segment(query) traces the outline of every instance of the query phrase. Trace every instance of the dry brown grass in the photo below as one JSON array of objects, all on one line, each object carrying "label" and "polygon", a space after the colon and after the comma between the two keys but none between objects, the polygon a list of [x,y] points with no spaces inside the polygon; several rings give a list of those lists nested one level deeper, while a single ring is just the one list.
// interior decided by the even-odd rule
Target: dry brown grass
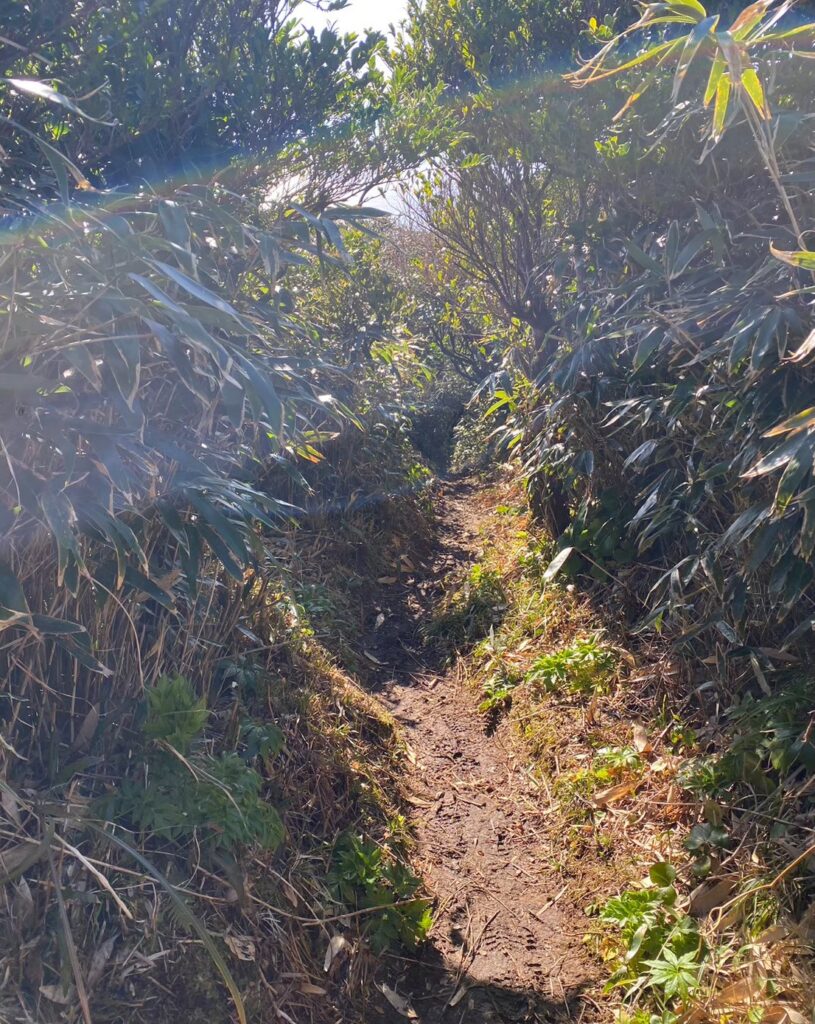
[{"label": "dry brown grass", "polygon": [[[176,573],[163,582],[168,608],[147,594],[105,594],[83,582],[75,599],[56,589],[52,550],[44,542],[28,545],[21,573],[32,610],[81,623],[94,640],[93,657],[110,670],[96,673],[51,639],[6,630],[0,656],[4,726],[0,754],[0,873],[5,879],[0,906],[1,1019],[10,1021],[233,1021],[235,1010],[207,951],[179,918],[166,886],[172,886],[209,933],[238,985],[249,1019],[312,1022],[365,1019],[374,960],[362,938],[366,915],[346,914],[326,882],[336,837],[351,830],[382,841],[397,810],[393,797],[400,750],[389,718],[340,670],[318,636],[320,613],[298,607],[297,596],[304,582],[318,583],[341,616],[345,636],[360,627],[363,601],[347,601],[350,579],[389,571],[394,536],[421,535],[422,512],[399,494],[373,505],[324,494],[298,529],[264,540],[266,557],[240,583],[208,564],[196,599],[190,599]],[[287,834],[284,846],[273,854],[214,855],[199,841],[180,845],[98,820],[98,799],[116,791],[122,777],[141,773],[139,733],[144,693],[162,674],[187,676],[210,709],[205,745],[210,751],[234,749],[242,716],[276,723],[285,735],[284,749],[264,764],[264,797],[282,812]],[[224,673],[224,661],[251,664],[259,682],[250,693],[232,687]],[[104,837],[113,829],[152,866],[154,873]],[[150,557],[155,563],[173,542],[156,529]],[[324,970],[325,950],[343,937],[328,971]],[[340,448],[334,455],[340,463],[359,457]],[[342,465],[316,471],[338,480]]]}]

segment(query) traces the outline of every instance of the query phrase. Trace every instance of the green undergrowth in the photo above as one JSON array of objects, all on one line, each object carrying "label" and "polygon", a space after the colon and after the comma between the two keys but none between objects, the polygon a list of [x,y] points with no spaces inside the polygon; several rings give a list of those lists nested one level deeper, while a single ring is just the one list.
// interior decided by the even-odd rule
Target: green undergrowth
[{"label": "green undergrowth", "polygon": [[123,778],[117,794],[98,808],[105,819],[127,824],[143,836],[182,842],[198,838],[201,846],[235,853],[242,844],[272,851],[284,840],[284,830],[278,811],[260,795],[264,780],[252,763],[256,761],[268,762],[282,750],[283,734],[275,724],[257,721],[245,716],[240,719],[234,741],[236,749],[213,755],[204,749],[204,730],[210,713],[187,679],[180,676],[161,678],[148,690],[142,744],[136,748],[137,774]]},{"label": "green undergrowth", "polygon": [[[664,646],[627,639],[619,609],[602,603],[603,590],[595,574],[558,576],[550,569],[557,552],[532,523],[512,484],[495,488],[496,509],[481,527],[484,540],[483,570],[496,575],[506,604],[502,617],[470,652],[467,664],[488,729],[508,728],[552,804],[547,811],[550,867],[564,878],[572,899],[587,912],[587,941],[609,968],[603,997],[621,1020],[643,1024],[761,1021],[800,1024],[811,1007],[812,907],[815,871],[813,779],[815,746],[812,724],[815,684],[802,668],[760,672],[761,686],[744,686],[744,679],[711,674],[701,694],[716,694],[714,705],[690,686],[691,671]],[[748,664],[745,679],[758,678]]]},{"label": "green undergrowth", "polygon": [[452,650],[459,650],[478,641],[502,621],[507,606],[504,586],[498,571],[476,563],[470,569],[461,584],[454,588],[435,614],[427,629],[427,637],[439,639]]},{"label": "green undergrowth", "polygon": [[352,834],[340,836],[333,852],[328,881],[341,905],[364,911],[382,909],[366,916],[363,931],[375,953],[415,946],[425,938],[432,923],[431,902],[420,895],[421,882],[405,863],[397,840],[383,844]]}]

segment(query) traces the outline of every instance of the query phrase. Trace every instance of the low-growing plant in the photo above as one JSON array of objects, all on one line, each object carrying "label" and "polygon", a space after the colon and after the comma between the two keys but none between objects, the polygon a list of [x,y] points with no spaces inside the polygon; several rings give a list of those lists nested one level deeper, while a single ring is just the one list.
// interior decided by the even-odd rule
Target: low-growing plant
[{"label": "low-growing plant", "polygon": [[187,679],[179,676],[162,678],[148,691],[146,719],[142,728],[145,740],[144,759],[136,774],[123,778],[117,794],[105,801],[109,819],[123,821],[145,834],[183,843],[195,837],[203,844],[230,851],[241,845],[257,845],[272,850],[282,841],[284,829],[277,811],[261,797],[262,778],[246,759],[269,755],[282,742],[282,736],[271,728],[253,722],[244,734],[245,756],[225,752],[216,757],[199,748],[208,713]]},{"label": "low-growing plant", "polygon": [[612,746],[599,748],[593,760],[593,767],[598,771],[603,770],[615,777],[629,771],[639,771],[643,765],[641,756],[636,749],[630,746]]},{"label": "low-growing plant", "polygon": [[589,766],[559,776],[555,783],[555,790],[564,809],[569,809],[570,817],[574,818],[576,809],[581,811],[580,817],[585,817],[585,800],[593,795],[596,791],[619,781],[626,775],[639,773],[643,766],[642,758],[633,747],[605,747],[598,750]]},{"label": "low-growing plant", "polygon": [[511,694],[523,680],[523,674],[502,664],[498,669],[489,676],[483,686],[483,699],[479,707],[479,712],[487,714],[496,712],[507,706],[511,698]]},{"label": "low-growing plant", "polygon": [[677,907],[677,894],[674,884],[676,872],[670,864],[662,862],[653,865],[649,872],[649,885],[626,891],[608,901],[601,910],[601,921],[617,926],[621,945],[614,955],[619,964],[606,985],[608,989],[622,988],[628,1001],[647,991],[661,1010],[669,1010],[693,994],[700,984],[708,952],[706,944],[695,921]]},{"label": "low-growing plant", "polygon": [[[627,524],[636,510],[617,489],[606,489],[595,498],[583,500],[559,543],[563,546],[568,545],[574,549],[575,556],[569,559],[565,568],[573,575],[583,572],[596,579],[608,581],[609,575],[607,569],[627,565],[633,560],[635,552],[627,534]],[[579,553],[583,558],[575,557]]]},{"label": "low-growing plant", "polygon": [[571,645],[542,656],[536,660],[527,674],[525,681],[534,688],[547,692],[562,690],[573,694],[587,694],[608,692],[618,661],[617,656],[613,650],[602,642],[598,635],[575,640]]},{"label": "low-growing plant", "polygon": [[419,894],[421,882],[393,850],[357,835],[348,834],[341,837],[335,846],[328,882],[341,905],[356,910],[372,910],[364,919],[365,933],[373,951],[377,953],[401,947],[413,947],[425,938],[432,923],[431,902]]},{"label": "low-growing plant", "polygon": [[783,680],[778,693],[758,699],[749,694],[728,710],[729,740],[722,753],[694,758],[680,771],[679,778],[685,788],[701,796],[720,796],[736,786],[744,785],[765,796],[775,790],[783,779],[796,772],[811,773],[815,768],[815,739],[812,735],[811,720],[815,686],[810,680]]},{"label": "low-growing plant", "polygon": [[487,634],[490,629],[501,621],[507,606],[507,598],[501,578],[497,571],[475,564],[470,569],[461,587],[453,595],[432,622],[428,631],[429,635],[443,638],[456,647],[472,643]]}]

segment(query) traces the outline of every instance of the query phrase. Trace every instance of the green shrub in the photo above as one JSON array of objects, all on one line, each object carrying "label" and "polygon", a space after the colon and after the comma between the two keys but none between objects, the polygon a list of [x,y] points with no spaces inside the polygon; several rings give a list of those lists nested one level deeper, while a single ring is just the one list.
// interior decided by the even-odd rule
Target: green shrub
[{"label": "green shrub", "polygon": [[685,1000],[699,986],[708,950],[695,922],[677,908],[677,894],[673,884],[677,873],[668,863],[657,863],[649,871],[650,886],[628,890],[608,901],[601,910],[601,920],[618,927],[621,947],[618,958],[619,965],[607,984],[608,989],[621,987],[630,1000],[643,990],[648,990],[662,1008],[670,1008],[679,1000]]},{"label": "green shrub", "polygon": [[604,693],[609,687],[617,665],[617,656],[613,650],[603,644],[597,636],[577,640],[569,646],[538,658],[527,673],[525,680],[531,687],[548,692],[563,690],[576,694]]},{"label": "green shrub", "polygon": [[379,912],[373,912],[364,918],[365,931],[374,951],[378,953],[401,946],[412,947],[424,939],[432,923],[432,916],[429,900],[416,895],[420,888],[420,881],[394,853],[371,840],[350,834],[342,837],[334,850],[329,882],[339,902],[353,910],[384,908]]},{"label": "green shrub", "polygon": [[[239,846],[256,844],[270,850],[279,845],[285,833],[278,812],[261,797],[262,779],[237,753],[223,753],[216,757],[196,749],[209,713],[186,678],[163,676],[147,694],[147,715],[143,732],[147,743],[143,769],[137,778],[125,777],[107,810],[113,820],[123,820],[147,835],[184,843],[196,836],[200,842],[231,851]],[[266,756],[279,747],[281,739],[279,732],[252,723],[245,732],[247,757]]]}]

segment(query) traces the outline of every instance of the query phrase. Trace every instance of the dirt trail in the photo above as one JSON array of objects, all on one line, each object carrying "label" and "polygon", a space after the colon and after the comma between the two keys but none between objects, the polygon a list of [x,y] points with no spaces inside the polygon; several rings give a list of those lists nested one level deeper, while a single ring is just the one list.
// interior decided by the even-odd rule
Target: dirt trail
[{"label": "dirt trail", "polygon": [[376,676],[382,700],[398,720],[415,758],[408,781],[419,868],[437,902],[434,928],[421,958],[393,977],[392,988],[407,999],[421,1024],[570,1020],[589,1020],[597,1016],[594,1002],[580,995],[596,981],[597,971],[582,944],[586,921],[550,864],[560,839],[546,830],[547,795],[524,770],[502,729],[487,737],[473,691],[464,684],[458,667],[443,667],[440,655],[422,645],[419,630],[444,591],[478,559],[480,517],[477,486],[468,480],[445,483],[437,498],[438,542],[428,562],[403,588],[379,595],[378,625],[366,640],[366,649],[384,664]]}]

